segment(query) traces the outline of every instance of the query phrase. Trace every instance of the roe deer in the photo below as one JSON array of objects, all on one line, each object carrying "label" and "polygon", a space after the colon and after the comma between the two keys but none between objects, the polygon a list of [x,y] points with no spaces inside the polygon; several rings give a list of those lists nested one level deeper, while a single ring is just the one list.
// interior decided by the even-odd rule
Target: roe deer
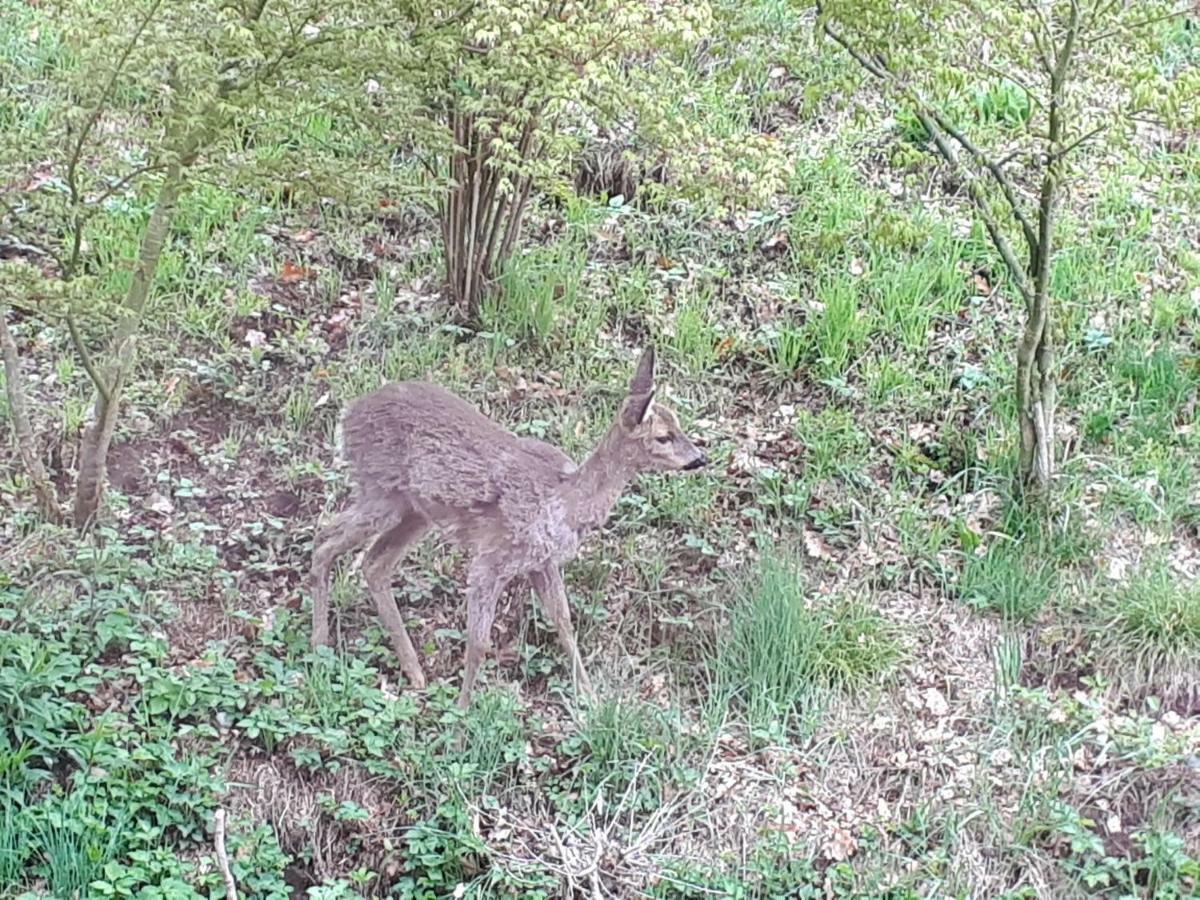
[{"label": "roe deer", "polygon": [[512,435],[458,396],[426,381],[390,383],[350,403],[342,418],[343,450],[352,483],[351,505],[316,536],[312,572],[314,645],[328,644],[330,574],[335,558],[374,539],[362,562],[365,581],[408,680],[421,689],[426,680],[390,589],[391,574],[406,551],[432,528],[471,555],[466,588],[468,635],[459,706],[469,706],[478,668],[488,644],[499,595],[511,580],[522,575],[531,582],[569,660],[575,684],[590,696],[592,689],[575,642],[561,566],[576,556],[583,535],[604,522],[628,482],[639,472],[698,469],[708,458],[684,435],[674,412],[653,402],[655,354],[651,346],[643,354],[617,417],[587,460],[577,467],[561,450],[541,441]]}]

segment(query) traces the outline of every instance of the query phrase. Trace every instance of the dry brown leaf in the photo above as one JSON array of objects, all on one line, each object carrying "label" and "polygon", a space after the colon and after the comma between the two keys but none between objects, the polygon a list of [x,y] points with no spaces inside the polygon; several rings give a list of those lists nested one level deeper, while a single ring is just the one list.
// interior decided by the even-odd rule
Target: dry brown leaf
[{"label": "dry brown leaf", "polygon": [[850,832],[838,826],[829,840],[823,845],[822,850],[826,858],[835,862],[845,861],[855,854],[858,846],[855,838]]},{"label": "dry brown leaf", "polygon": [[310,278],[313,274],[313,270],[296,264],[289,261],[285,261],[281,269],[279,280],[282,283],[293,283]]},{"label": "dry brown leaf", "polygon": [[785,250],[789,244],[789,234],[785,231],[777,231],[761,243],[760,248],[764,253],[770,253]]},{"label": "dry brown leaf", "polygon": [[832,555],[829,550],[823,538],[818,534],[808,529],[803,529],[802,538],[805,550],[808,555],[816,559],[827,560],[832,559]]}]

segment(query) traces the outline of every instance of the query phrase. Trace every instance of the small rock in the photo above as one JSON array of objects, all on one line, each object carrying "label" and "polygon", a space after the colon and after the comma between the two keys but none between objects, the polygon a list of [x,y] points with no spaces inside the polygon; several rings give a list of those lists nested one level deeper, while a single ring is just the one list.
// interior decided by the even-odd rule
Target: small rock
[{"label": "small rock", "polygon": [[924,699],[925,705],[932,715],[939,718],[946,716],[949,712],[949,707],[945,697],[937,688],[931,687],[924,692]]},{"label": "small rock", "polygon": [[154,491],[147,499],[145,505],[148,510],[165,515],[169,515],[174,512],[174,508],[173,504],[169,498]]}]

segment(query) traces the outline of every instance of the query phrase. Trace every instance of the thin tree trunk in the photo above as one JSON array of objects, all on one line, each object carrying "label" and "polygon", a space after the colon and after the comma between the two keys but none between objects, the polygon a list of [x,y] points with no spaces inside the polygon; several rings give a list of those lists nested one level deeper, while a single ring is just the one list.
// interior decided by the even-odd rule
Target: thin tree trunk
[{"label": "thin tree trunk", "polygon": [[1057,398],[1057,376],[1050,310],[1055,228],[1059,185],[1063,176],[1064,138],[1063,112],[1069,73],[1080,22],[1080,6],[1072,0],[1067,28],[1051,69],[1046,143],[1047,155],[1039,200],[1036,252],[1031,252],[1030,274],[1033,285],[1027,320],[1018,351],[1017,396],[1021,438],[1019,475],[1023,486],[1040,492],[1048,489],[1054,474],[1054,433]]},{"label": "thin tree trunk", "polygon": [[36,443],[27,408],[25,386],[16,345],[6,321],[8,305],[0,300],[0,348],[2,352],[6,381],[6,392],[17,446],[35,494],[41,516],[55,525],[63,522],[63,516],[54,487],[37,452]]},{"label": "thin tree trunk", "polygon": [[136,341],[144,311],[150,295],[159,261],[183,186],[183,163],[173,161],[169,166],[141,243],[134,273],[121,310],[121,316],[112,345],[112,360],[103,376],[105,384],[98,387],[91,421],[85,430],[81,443],[79,470],[74,506],[74,525],[81,531],[91,528],[102,501],[107,473],[107,458],[117,422],[123,385],[133,365]]},{"label": "thin tree trunk", "polygon": [[[450,161],[450,172],[453,183],[439,208],[445,266],[445,278],[451,301],[469,321],[477,323],[489,292],[495,289],[494,279],[499,268],[513,251],[533,185],[529,175],[515,175],[507,189],[502,187],[505,177],[500,169],[489,166],[491,139],[499,129],[488,135],[478,133],[475,117],[451,111],[448,122],[454,144]],[[537,113],[531,113],[522,130],[516,149],[521,162],[528,163],[534,155],[538,120]]]}]

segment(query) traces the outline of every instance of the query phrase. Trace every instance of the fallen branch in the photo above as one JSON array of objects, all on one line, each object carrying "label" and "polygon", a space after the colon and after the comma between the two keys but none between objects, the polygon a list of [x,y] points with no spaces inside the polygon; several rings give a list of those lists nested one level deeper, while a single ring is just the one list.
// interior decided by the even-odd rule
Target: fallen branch
[{"label": "fallen branch", "polygon": [[218,865],[224,879],[226,888],[226,897],[230,900],[237,900],[237,887],[230,866],[225,843],[226,814],[224,808],[218,808],[214,815],[214,849]]}]

